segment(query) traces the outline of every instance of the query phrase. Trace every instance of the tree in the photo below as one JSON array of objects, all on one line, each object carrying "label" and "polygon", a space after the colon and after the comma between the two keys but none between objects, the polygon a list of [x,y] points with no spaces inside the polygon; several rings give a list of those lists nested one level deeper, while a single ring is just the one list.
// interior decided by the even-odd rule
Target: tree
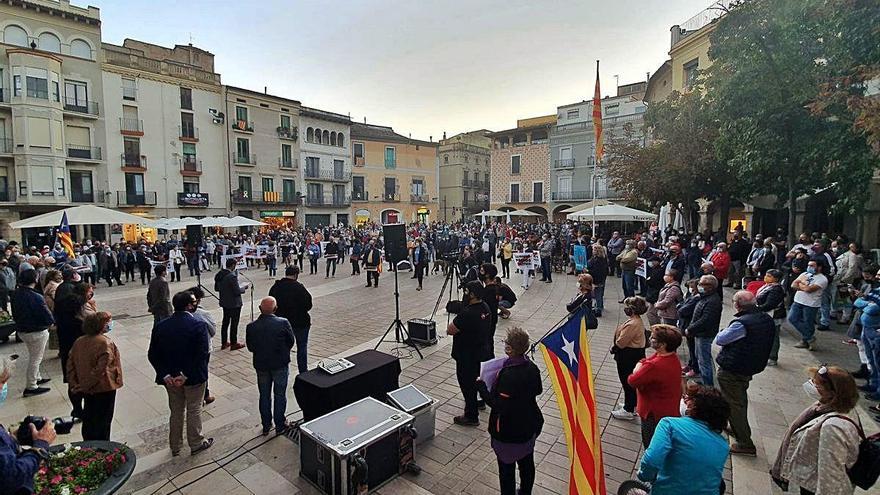
[{"label": "tree", "polygon": [[735,4],[719,21],[712,35],[709,55],[714,60],[705,80],[707,93],[720,123],[715,149],[717,157],[735,170],[739,186],[750,195],[771,194],[786,199],[789,209],[788,228],[789,242],[793,243],[795,236],[796,199],[831,186],[839,199],[837,207],[856,214],[867,197],[869,181],[876,164],[868,157],[869,150],[864,137],[851,132],[851,125],[839,119],[826,118],[813,113],[807,106],[818,99],[821,85],[830,78],[825,40],[831,30],[828,19],[822,15],[823,0],[782,1],[774,0],[752,0]]}]

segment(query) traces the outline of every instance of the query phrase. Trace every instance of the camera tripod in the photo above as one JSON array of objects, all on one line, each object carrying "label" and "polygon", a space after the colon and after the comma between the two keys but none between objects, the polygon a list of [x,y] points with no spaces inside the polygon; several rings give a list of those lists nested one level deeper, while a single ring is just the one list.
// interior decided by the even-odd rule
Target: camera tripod
[{"label": "camera tripod", "polygon": [[461,277],[458,262],[446,260],[449,264],[447,268],[444,282],[439,294],[436,302],[429,319],[433,321],[448,286],[449,291],[447,301],[452,300],[453,288],[455,288],[456,295],[461,283]]},{"label": "camera tripod", "polygon": [[373,350],[376,350],[384,342],[390,331],[393,329],[395,330],[395,342],[402,343],[414,349],[421,359],[425,358],[418,347],[410,338],[406,327],[402,322],[400,318],[399,301],[399,291],[398,278],[399,264],[406,260],[402,260],[397,262],[392,262],[394,269],[394,280],[395,284],[394,288],[395,308],[395,318],[391,323],[377,343]]}]

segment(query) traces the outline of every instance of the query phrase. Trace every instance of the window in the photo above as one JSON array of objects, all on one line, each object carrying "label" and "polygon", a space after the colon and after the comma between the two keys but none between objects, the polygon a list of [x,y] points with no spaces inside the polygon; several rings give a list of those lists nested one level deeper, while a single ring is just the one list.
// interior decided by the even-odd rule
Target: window
[{"label": "window", "polygon": [[365,177],[361,176],[356,176],[352,178],[352,191],[354,200],[368,200],[366,193],[365,188]]},{"label": "window", "polygon": [[248,107],[236,106],[236,120],[239,121],[244,121],[246,125],[247,124],[248,118]]},{"label": "window", "polygon": [[305,176],[308,177],[315,178],[319,177],[320,169],[320,159],[317,157],[306,157],[306,164]]},{"label": "window", "polygon": [[21,82],[21,76],[19,75],[14,75],[13,78],[13,95],[16,96],[21,96],[21,89],[22,91]]},{"label": "window", "polygon": [[337,146],[342,147],[344,147],[345,143],[345,138],[343,134],[342,133],[338,133],[337,136]]},{"label": "window", "polygon": [[336,132],[332,132],[330,135],[329,145],[330,144],[336,147],[336,136],[337,136]]},{"label": "window", "polygon": [[424,179],[420,178],[412,178],[412,194],[421,196],[425,194],[425,190]]},{"label": "window", "polygon": [[614,103],[616,104],[612,104],[606,105],[603,109],[603,116],[614,116],[619,115],[620,108],[619,107],[619,103]]},{"label": "window", "polygon": [[323,203],[323,188],[322,184],[310,183],[307,186],[307,194],[308,202],[314,204],[319,204]]},{"label": "window", "polygon": [[0,167],[0,201],[9,201],[9,184],[8,167]]},{"label": "window", "polygon": [[291,203],[296,201],[295,188],[295,183],[294,179],[286,179],[282,179],[282,191],[283,201],[287,203]]},{"label": "window", "polygon": [[543,203],[543,182],[533,182],[532,187],[533,185],[533,191],[532,198],[534,202],[539,203]]},{"label": "window", "polygon": [[262,181],[262,188],[263,192],[274,192],[274,179],[270,177],[263,177],[261,183]]},{"label": "window", "polygon": [[558,176],[558,191],[559,195],[558,200],[571,200],[571,194],[572,176]]},{"label": "window", "polygon": [[281,166],[287,168],[293,168],[292,148],[291,144],[281,144]]},{"label": "window", "polygon": [[192,88],[180,87],[180,105],[181,109],[189,110],[193,110],[192,101]]},{"label": "window", "polygon": [[88,59],[92,59],[92,50],[90,45],[85,41],[81,39],[76,39],[71,42],[70,49],[70,54],[77,57]]},{"label": "window", "polygon": [[490,176],[488,172],[484,174],[484,182],[483,186],[484,188],[488,188],[489,186],[489,182]]},{"label": "window", "polygon": [[344,160],[334,160],[334,179],[339,180],[345,180],[344,165]]},{"label": "window", "polygon": [[324,130],[322,136],[322,143],[325,144],[329,144],[330,142],[330,134],[328,130]]},{"label": "window", "polygon": [[94,202],[93,186],[92,181],[92,176],[90,172],[82,171],[70,171],[71,197],[71,201],[76,202]]},{"label": "window", "polygon": [[284,129],[290,129],[292,128],[291,123],[291,117],[288,115],[280,115],[280,126]]},{"label": "window", "polygon": [[196,145],[193,143],[182,143],[183,161],[184,170],[191,171],[198,171],[198,165],[196,155]]},{"label": "window", "polygon": [[514,203],[519,202],[520,191],[519,190],[520,185],[518,183],[510,184],[510,188],[509,201],[507,202]]},{"label": "window", "polygon": [[240,197],[244,199],[250,199],[252,190],[251,176],[238,176],[238,189]]},{"label": "window", "polygon": [[310,143],[314,141],[314,129],[310,126],[307,130],[306,138],[307,142],[311,142]]},{"label": "window", "polygon": [[342,205],[346,204],[345,185],[334,185],[332,190],[333,200],[333,205]]},{"label": "window", "polygon": [[59,81],[58,82],[59,77],[57,73],[53,72],[52,75],[51,88],[52,86],[52,93],[51,97],[54,102],[61,102],[60,98]]},{"label": "window", "polygon": [[196,130],[194,124],[194,116],[192,113],[182,112],[181,115],[181,130],[180,137],[184,138],[195,139],[197,138],[196,134]]},{"label": "window", "polygon": [[362,143],[354,143],[353,146],[353,151],[354,157],[358,158],[363,158],[364,156],[364,144]]},{"label": "window", "polygon": [[463,193],[463,206],[468,206],[469,200],[469,192],[468,190],[464,190]]},{"label": "window", "polygon": [[48,82],[46,70],[28,69],[28,74],[26,78],[26,93],[29,98],[49,99],[48,88]]},{"label": "window", "polygon": [[28,36],[25,30],[16,25],[8,25],[4,31],[4,43],[25,47],[29,45]]},{"label": "window", "polygon": [[392,200],[396,199],[397,187],[396,182],[396,178],[392,177],[386,177],[384,180],[384,195],[386,200]]},{"label": "window", "polygon": [[566,112],[566,119],[571,120],[578,119],[579,117],[579,109],[575,108],[576,109],[571,109]]},{"label": "window", "polygon": [[519,175],[521,167],[521,155],[511,155],[511,175]]},{"label": "window", "polygon": [[315,129],[314,134],[314,142],[318,144],[322,144],[322,133],[320,129]]},{"label": "window", "polygon": [[183,183],[183,193],[200,193],[199,186],[199,181],[188,181]]},{"label": "window", "polygon": [[38,36],[38,48],[41,50],[53,52],[58,53],[60,52],[61,44],[59,38],[53,34],[48,32],[44,32]]},{"label": "window", "polygon": [[683,65],[684,77],[684,88],[692,88],[695,82],[698,74],[699,64],[699,59],[693,59]]},{"label": "window", "polygon": [[251,163],[250,158],[249,144],[249,140],[242,138],[237,138],[237,148],[236,163],[242,163],[249,164]]},{"label": "window", "polygon": [[144,175],[140,173],[125,173],[125,204],[130,205],[142,205],[146,204],[146,194],[144,188]]},{"label": "window", "polygon": [[77,111],[84,112],[88,111],[88,95],[86,83],[72,80],[66,80],[64,85],[65,89],[65,97],[64,104],[65,108],[71,109]]},{"label": "window", "polygon": [[385,155],[384,159],[385,163],[385,168],[392,169],[396,168],[396,149],[393,147],[385,147]]},{"label": "window", "polygon": [[122,78],[122,94],[124,100],[135,101],[137,94],[136,80],[129,78]]},{"label": "window", "polygon": [[444,164],[448,164],[449,163],[449,159],[448,155],[444,155]]},{"label": "window", "polygon": [[28,116],[26,120],[28,133],[28,142],[31,147],[43,147],[48,148],[51,146],[50,137],[50,119],[46,118]]},{"label": "window", "polygon": [[142,167],[142,159],[140,151],[140,143],[139,139],[126,137],[123,141],[124,147],[123,162],[124,166],[131,167]]}]

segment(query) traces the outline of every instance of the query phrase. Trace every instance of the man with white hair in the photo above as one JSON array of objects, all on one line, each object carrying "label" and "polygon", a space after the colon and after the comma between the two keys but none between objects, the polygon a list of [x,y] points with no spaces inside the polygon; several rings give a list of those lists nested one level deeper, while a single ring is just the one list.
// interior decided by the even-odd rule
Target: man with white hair
[{"label": "man with white hair", "polygon": [[736,312],[731,323],[716,336],[714,343],[722,348],[715,361],[719,367],[716,377],[719,390],[730,405],[731,414],[729,421],[731,432],[736,441],[730,448],[730,453],[752,456],[756,456],[756,448],[751,438],[751,431],[748,421],[748,398],[747,391],[752,377],[764,370],[774,342],[775,328],[773,320],[768,314],[758,310],[755,295],[751,292],[740,290],[733,295],[733,302]]},{"label": "man with white hair", "polygon": [[[256,371],[259,396],[259,406],[264,436],[269,434],[273,420],[277,434],[283,434],[288,428],[285,418],[287,401],[286,394],[289,375],[290,352],[296,340],[289,320],[274,315],[277,308],[277,303],[275,297],[269,296],[262,299],[259,306],[260,316],[246,327],[246,347],[253,355],[253,365]],[[274,395],[274,415],[272,408],[271,395]]]}]

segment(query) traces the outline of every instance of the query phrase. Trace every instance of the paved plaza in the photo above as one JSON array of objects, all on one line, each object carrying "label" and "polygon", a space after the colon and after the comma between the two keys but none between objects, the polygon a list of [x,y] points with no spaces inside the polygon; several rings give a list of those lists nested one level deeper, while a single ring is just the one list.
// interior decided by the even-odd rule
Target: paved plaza
[{"label": "paved plaza", "polygon": [[[117,322],[111,335],[121,351],[125,384],[117,396],[112,439],[126,443],[138,453],[138,468],[122,492],[143,494],[180,492],[186,494],[270,494],[319,493],[298,475],[298,446],[287,437],[261,437],[255,374],[249,351],[219,351],[219,334],[215,338],[208,385],[218,400],[204,409],[204,433],[215,439],[215,446],[199,455],[172,458],[167,441],[167,395],[153,382],[154,373],[146,358],[152,319],[146,312],[145,287],[136,281],[120,288],[99,287],[96,296],[99,309],[112,312]],[[463,407],[450,354],[451,338],[443,337],[438,345],[424,349],[424,360],[396,344],[383,344],[379,349],[401,355],[401,385],[412,382],[436,400],[436,436],[417,449],[417,461],[424,471],[418,476],[409,474],[378,490],[383,494],[498,494],[497,468],[485,426],[489,411],[481,412],[481,428],[454,426],[452,419]],[[819,333],[819,352],[809,353],[791,347],[797,340],[785,333],[778,367],[768,369],[752,381],[750,411],[758,458],[735,457],[724,473],[732,492],[739,494],[774,494],[767,472],[787,426],[809,402],[800,385],[806,380],[805,367],[819,363],[836,363],[851,369],[858,363],[855,348],[842,344],[841,331]],[[344,356],[372,347],[394,317],[393,277],[383,273],[380,288],[364,288],[364,276],[350,277],[350,264],[341,265],[335,278],[325,279],[322,274],[300,277],[315,299],[309,345],[309,365],[325,357]],[[639,423],[610,419],[610,412],[622,397],[614,361],[608,352],[614,327],[624,318],[617,302],[621,295],[620,279],[610,278],[606,294],[606,311],[597,330],[589,331],[608,491],[615,494],[619,483],[634,476],[641,453]],[[500,320],[496,339],[496,353],[502,353],[501,339],[509,326],[522,326],[536,339],[565,314],[565,305],[576,291],[575,277],[556,274],[554,284],[534,283],[529,291],[522,291],[517,277],[510,284],[520,297],[509,320]],[[547,421],[536,445],[536,494],[567,494],[568,462],[562,424],[542,358],[535,354],[544,378],[544,392],[538,399]],[[10,383],[10,398],[0,410],[0,423],[18,422],[27,412],[51,416],[69,414],[70,407],[60,381],[60,362],[50,350],[43,371],[53,378],[50,394],[21,399],[24,376],[23,359]],[[435,275],[426,278],[424,291],[418,292],[409,272],[400,272],[401,319],[427,317],[435,305],[443,278]],[[254,299],[257,305],[272,283],[266,271],[250,270],[244,273],[255,282]],[[18,352],[26,360],[23,344],[0,345],[0,356]],[[292,390],[288,391],[290,419],[301,418]],[[196,279],[184,276],[184,281],[171,284],[172,293],[193,286]],[[862,403],[859,407],[868,432],[877,429]],[[220,322],[220,311],[215,300],[206,299],[203,304]],[[241,342],[250,311],[247,298],[239,333]],[[447,318],[442,306],[437,316],[438,330],[445,326]],[[78,426],[71,435],[59,438],[59,442],[80,440]],[[725,298],[725,322],[732,314],[729,291]],[[214,272],[204,274],[205,285],[212,289]]]}]

